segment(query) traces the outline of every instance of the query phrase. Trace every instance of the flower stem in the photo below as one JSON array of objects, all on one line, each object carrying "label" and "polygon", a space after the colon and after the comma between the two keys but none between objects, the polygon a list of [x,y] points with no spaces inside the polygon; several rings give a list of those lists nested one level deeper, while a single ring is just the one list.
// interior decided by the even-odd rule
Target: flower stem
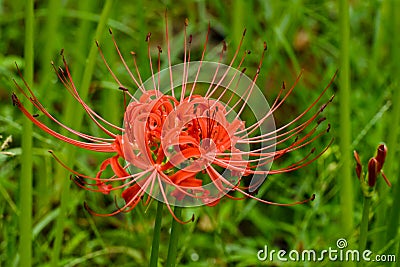
[{"label": "flower stem", "polygon": [[[174,267],[176,266],[176,262],[179,236],[181,225],[179,222],[172,218],[172,222],[171,231],[169,243],[168,254],[166,263],[165,267]],[[174,212],[175,214],[178,218],[181,217],[182,209],[182,207],[176,206],[175,205]]]},{"label": "flower stem", "polygon": [[340,44],[340,94],[339,93],[340,101],[340,147],[342,162],[341,173],[339,182],[341,190],[340,197],[341,197],[340,202],[342,214],[342,219],[341,228],[345,236],[350,235],[353,229],[353,181],[351,173],[351,129],[350,116],[351,112],[350,107],[350,81],[349,50],[350,29],[349,18],[349,5],[348,0],[341,0],[339,4],[340,32],[341,39]]},{"label": "flower stem", "polygon": [[164,205],[164,203],[160,201],[157,201],[157,208],[155,221],[154,228],[152,246],[150,261],[150,267],[157,267],[158,263],[159,244],[160,242],[161,225],[162,219],[162,213]]},{"label": "flower stem", "polygon": [[[390,128],[388,140],[388,153],[386,169],[389,178],[398,179],[393,181],[393,187],[392,191],[393,199],[392,205],[389,209],[389,213],[385,239],[384,243],[389,243],[391,239],[396,238],[398,233],[400,217],[400,208],[397,206],[400,201],[400,180],[398,174],[398,150],[399,135],[400,129],[399,125],[400,121],[400,105],[394,104],[390,120]],[[400,59],[400,50],[399,46],[400,42],[400,38],[396,32],[400,24],[400,5],[399,1],[391,0],[391,13],[392,21],[391,25],[392,41],[392,62],[391,70],[394,81],[393,103],[398,103],[400,99],[400,92],[399,87],[400,81],[399,76],[400,72],[400,68],[397,61]],[[400,248],[399,242],[395,242],[395,244],[390,247],[387,253],[395,254],[397,245]]]},{"label": "flower stem", "polygon": [[[20,228],[19,252],[20,258],[20,262],[19,266],[32,266],[32,186],[32,169],[33,165],[32,160],[32,123],[28,118],[24,118],[23,122],[22,151],[21,157],[20,198],[20,211],[21,211],[19,224]],[[25,64],[24,76],[28,84],[33,84],[34,52],[34,5],[33,0],[27,0],[25,9],[25,46],[24,50]],[[29,112],[33,109],[30,107],[26,107]]]},{"label": "flower stem", "polygon": [[368,230],[369,218],[369,213],[371,201],[371,197],[369,196],[364,196],[363,210],[361,223],[360,228],[359,246],[359,250],[360,252],[364,251],[366,247]]}]

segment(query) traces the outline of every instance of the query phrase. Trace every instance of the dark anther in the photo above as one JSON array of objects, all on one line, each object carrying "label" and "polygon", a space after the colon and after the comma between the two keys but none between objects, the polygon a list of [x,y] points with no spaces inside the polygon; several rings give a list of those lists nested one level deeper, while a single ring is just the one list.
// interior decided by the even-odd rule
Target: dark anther
[{"label": "dark anther", "polygon": [[12,98],[13,106],[17,106],[18,107],[20,106],[20,102],[18,98],[15,93],[12,93]]},{"label": "dark anther", "polygon": [[327,134],[330,130],[331,126],[329,123],[328,126],[326,130]]},{"label": "dark anther", "polygon": [[315,194],[313,194],[310,199],[311,201],[315,200]]},{"label": "dark anther", "polygon": [[128,89],[122,86],[121,85],[118,89],[122,90],[123,91],[130,91]]},{"label": "dark anther", "polygon": [[90,213],[93,211],[91,210],[86,202],[86,200],[83,204],[86,211],[88,211]]},{"label": "dark anther", "polygon": [[193,43],[192,42],[193,37],[191,33],[189,37],[189,44]]},{"label": "dark anther", "polygon": [[319,124],[326,120],[326,117],[321,117],[323,118],[318,119],[317,124]]},{"label": "dark anther", "polygon": [[265,40],[264,42],[264,51],[268,50],[267,49],[267,44]]},{"label": "dark anther", "polygon": [[109,32],[112,36],[113,33],[111,28],[109,28]]},{"label": "dark anther", "polygon": [[226,51],[227,49],[227,45],[225,41],[222,41],[223,47],[223,51]]},{"label": "dark anther", "polygon": [[327,104],[323,104],[320,109],[320,112],[324,112],[323,111],[327,106]]},{"label": "dark anther", "polygon": [[184,22],[185,26],[188,26],[189,22],[188,18],[185,18]]},{"label": "dark anther", "polygon": [[36,118],[37,117],[39,117],[39,114],[33,114],[32,116]]},{"label": "dark anther", "polygon": [[247,29],[245,28],[243,32],[243,36],[245,36]]},{"label": "dark anther", "polygon": [[286,84],[283,80],[282,83],[282,87],[281,87],[284,91],[286,88]]},{"label": "dark anther", "polygon": [[62,48],[60,52],[61,57],[62,56],[64,52],[64,48]]},{"label": "dark anther", "polygon": [[159,53],[162,53],[162,49],[160,45],[157,46]]},{"label": "dark anther", "polygon": [[259,188],[258,188],[253,191],[249,193],[253,196],[256,196],[259,192]]},{"label": "dark anther", "polygon": [[145,41],[148,42],[149,42],[151,36],[151,32],[149,32],[146,37]]},{"label": "dark anther", "polygon": [[[85,184],[82,178],[83,177],[77,176],[73,176],[73,179],[75,183],[79,185],[84,186]],[[71,180],[72,176],[72,174],[70,177]]]}]

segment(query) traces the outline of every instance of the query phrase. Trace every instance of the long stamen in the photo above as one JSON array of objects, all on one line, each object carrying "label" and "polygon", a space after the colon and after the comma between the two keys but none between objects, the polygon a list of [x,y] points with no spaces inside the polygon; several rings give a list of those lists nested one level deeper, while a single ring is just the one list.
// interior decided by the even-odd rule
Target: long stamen
[{"label": "long stamen", "polygon": [[210,24],[209,22],[205,41],[202,52],[202,55],[199,64],[197,72],[191,89],[190,93],[188,97],[189,102],[190,101],[196,85],[201,68],[204,58],[208,42],[210,33]]},{"label": "long stamen", "polygon": [[[144,86],[141,76],[137,63],[136,57],[136,53],[133,51],[131,51],[130,54],[131,54],[133,59],[134,65],[137,75],[139,79],[140,84],[139,89],[144,93],[146,92],[146,88]],[[136,102],[138,102],[137,100]]]},{"label": "long stamen", "polygon": [[147,47],[148,56],[150,69],[151,71],[151,75],[153,83],[153,90],[157,90],[157,87],[154,75],[152,60],[150,49],[150,45],[151,33],[149,32],[146,37]]},{"label": "long stamen", "polygon": [[126,88],[123,85],[116,76],[110,67],[103,53],[99,43],[97,40],[96,42],[95,42],[98,49],[100,55],[102,59],[104,64],[109,72],[113,78],[118,84],[119,87]]},{"label": "long stamen", "polygon": [[164,202],[166,205],[170,213],[176,221],[177,221],[182,224],[185,224],[193,221],[194,220],[194,216],[193,214],[192,218],[186,221],[182,221],[182,220],[178,218],[172,210],[169,202],[163,187],[163,184],[159,175],[157,175],[157,178],[159,183],[160,191],[164,200]]},{"label": "long stamen", "polygon": [[119,181],[123,181],[129,179],[135,179],[132,181],[136,182],[137,179],[141,177],[154,170],[154,168],[145,170],[134,174],[122,177],[119,177],[113,176],[109,178],[105,178],[93,177],[82,174],[75,171],[69,167],[58,157],[55,154],[52,150],[48,151],[57,162],[63,167],[67,170],[75,175],[85,179],[96,181],[106,182]]},{"label": "long stamen", "polygon": [[[56,72],[58,76],[63,83],[67,89],[82,106],[94,122],[101,127],[94,117],[95,117],[107,125],[113,128],[118,130],[123,131],[123,129],[109,122],[103,118],[91,109],[81,98],[78,92],[74,83],[70,72],[69,67],[64,56],[63,52],[61,52],[61,54],[66,73],[66,77],[65,75],[65,71],[61,70],[61,75],[57,70]],[[102,129],[104,131],[108,134],[113,134],[106,130]],[[53,67],[55,69],[54,64]]]},{"label": "long stamen", "polygon": [[139,83],[135,77],[134,76],[127,64],[123,56],[122,55],[115,39],[113,33],[111,29],[109,29],[109,33],[110,33],[116,50],[120,58],[120,59],[129,75],[138,88],[144,93],[145,91],[142,86],[142,82]]},{"label": "long stamen", "polygon": [[[316,105],[328,89],[329,89],[333,82],[337,74],[337,71],[336,71],[328,84],[321,93],[305,110],[289,123],[289,124],[285,125],[283,129],[298,121],[301,118],[312,108]],[[268,116],[277,110],[283,103],[291,93],[299,81],[300,77],[302,73],[301,72],[293,85],[284,97],[273,109],[271,108],[268,113],[264,118]],[[242,132],[251,130],[250,127],[253,127],[260,125],[260,121],[255,125],[251,126],[248,128],[244,130],[242,130]],[[334,95],[333,95],[325,105],[326,105],[331,102],[332,102]],[[282,130],[282,128],[278,130],[275,131],[279,131]],[[326,107],[324,107],[320,109],[322,110]]]},{"label": "long stamen", "polygon": [[[260,61],[258,66],[257,69],[256,73],[254,77],[251,86],[250,84],[250,89],[248,94],[247,95],[246,100],[245,98],[244,103],[248,103],[248,101],[250,97],[252,94],[253,89],[255,85],[260,72],[261,68],[265,53],[267,49],[267,45],[265,41],[264,43],[264,47]],[[244,109],[246,105],[244,104],[237,114],[236,113],[236,118],[239,118]]]},{"label": "long stamen", "polygon": [[[238,87],[239,87],[240,83],[245,71],[246,71],[246,68],[245,68],[240,72],[239,76],[240,75],[234,89],[230,89],[232,83],[235,79],[237,75],[237,74],[236,70],[233,76],[229,82],[225,87],[222,93],[220,94],[219,95],[215,102],[215,104],[219,102],[222,97],[229,91],[230,91],[230,96],[229,100],[224,103],[225,108],[229,106],[229,104],[232,100],[234,96],[235,95],[236,95]],[[240,69],[245,59],[246,55],[250,54],[250,50],[249,52],[248,50],[244,52],[244,54],[237,67],[237,69]],[[211,97],[213,93],[210,93],[210,97]]]},{"label": "long stamen", "polygon": [[[115,139],[100,138],[81,133],[70,128],[60,122],[49,113],[38,100],[36,96],[35,96],[32,91],[28,86],[28,91],[30,92],[31,96],[29,97],[23,89],[19,86],[15,80],[13,80],[14,83],[20,92],[37,108],[47,117],[49,118],[63,128],[76,135],[89,141],[96,142],[111,142]],[[37,114],[36,115],[32,115],[35,119],[38,115]]]},{"label": "long stamen", "polygon": [[[145,192],[145,189],[148,185],[150,181],[149,179],[143,186],[142,188],[141,186],[139,191],[134,195],[129,202],[125,204],[122,208],[118,208],[116,211],[106,214],[97,213],[90,208],[86,202],[84,202],[84,206],[87,211],[93,215],[101,217],[107,217],[112,216],[118,214],[122,212],[127,212],[132,210],[139,202],[141,195],[142,197]],[[128,210],[124,210],[127,208],[128,208]]]},{"label": "long stamen", "polygon": [[[246,29],[244,29],[241,40],[240,40],[239,44],[231,61],[225,72],[222,76],[218,82],[214,87],[214,89],[210,91],[210,90],[206,93],[205,97],[208,98],[216,91],[224,80],[226,76],[230,71],[230,69],[232,66],[240,50],[243,43],[244,38],[246,33]],[[212,87],[212,84],[211,85]]]},{"label": "long stamen", "polygon": [[161,56],[162,50],[161,46],[158,46],[158,61],[157,59],[158,66],[157,77],[158,81],[157,82],[157,87],[156,89],[158,93],[157,97],[158,96],[162,95],[160,93],[160,80],[161,64]]},{"label": "long stamen", "polygon": [[165,28],[166,32],[165,34],[167,45],[167,47],[168,63],[170,74],[170,79],[171,93],[172,97],[176,97],[175,96],[174,88],[172,71],[171,64],[172,66],[171,59],[171,52],[169,36],[168,22],[167,9],[165,12]]},{"label": "long stamen", "polygon": [[[221,64],[225,51],[226,53],[227,47],[226,43],[224,40],[222,43],[222,47],[219,58],[216,69],[213,76],[212,80],[210,83],[210,85],[205,94],[205,98],[209,98],[210,97],[210,93],[212,90],[213,84],[215,84],[215,81],[220,68],[222,63]],[[222,81],[222,79],[220,79],[220,84]]]},{"label": "long stamen", "polygon": [[184,53],[183,64],[182,83],[182,88],[181,92],[180,101],[181,103],[183,101],[185,97],[186,85],[186,74],[188,71],[189,66],[186,64],[188,64],[187,59],[187,32],[188,20],[186,17],[184,24]]},{"label": "long stamen", "polygon": [[14,106],[16,106],[23,112],[25,116],[29,119],[36,125],[44,131],[57,138],[63,141],[82,148],[89,150],[100,152],[116,152],[110,143],[89,143],[75,140],[60,134],[51,129],[39,121],[32,115],[28,112],[19,100],[15,94],[12,94],[12,97]]}]

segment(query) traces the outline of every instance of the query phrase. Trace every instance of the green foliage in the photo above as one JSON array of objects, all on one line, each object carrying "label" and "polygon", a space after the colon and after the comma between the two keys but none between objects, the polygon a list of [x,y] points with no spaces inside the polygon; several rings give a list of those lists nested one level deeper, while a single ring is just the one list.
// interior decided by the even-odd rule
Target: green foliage
[{"label": "green foliage", "polygon": [[[74,155],[68,161],[83,173],[93,176],[106,156],[77,150],[72,153],[65,150],[67,146],[33,126],[33,133],[23,132],[23,114],[11,104],[11,93],[17,90],[12,81],[22,82],[15,68],[14,61],[25,72],[28,63],[24,55],[24,0],[4,0],[0,4],[0,266],[18,266],[22,258],[18,251],[20,236],[18,225],[21,209],[20,195],[23,185],[20,179],[22,166],[26,163],[21,156],[21,144],[26,135],[33,137],[33,148],[30,160],[33,165],[33,191],[32,260],[34,266],[50,266],[55,243],[62,242],[58,266],[147,266],[150,258],[153,229],[157,206],[155,202],[146,207],[140,204],[130,213],[109,217],[92,217],[83,207],[84,201],[98,212],[112,212],[115,208],[114,197],[82,190],[70,181],[68,172],[55,171],[61,167],[46,151],[51,149],[60,157]],[[248,1],[145,1],[114,1],[106,26],[97,38],[112,69],[131,90],[135,88],[114,49],[107,27],[111,27],[124,57],[129,58],[129,51],[136,51],[139,69],[145,80],[150,74],[145,39],[147,32],[152,32],[152,52],[156,56],[158,43],[163,47],[162,67],[167,67],[165,38],[164,12],[167,7],[171,34],[173,63],[181,63],[183,51],[183,24],[185,17],[189,19],[188,32],[193,35],[192,59],[199,59],[209,21],[211,26],[211,37],[205,60],[218,60],[222,39],[228,42],[227,62],[233,54],[245,27],[247,31],[243,47],[252,51],[245,61],[246,73],[254,74],[266,40],[268,48],[258,83],[272,103],[283,81],[290,85],[294,82],[300,70],[305,70],[302,79],[283,107],[276,114],[277,125],[287,122],[303,111],[328,83],[338,68],[340,42],[339,9],[337,2],[332,0]],[[323,113],[332,125],[330,133],[312,144],[321,151],[333,136],[335,141],[323,156],[307,167],[288,174],[269,176],[257,195],[275,202],[288,203],[304,199],[315,192],[317,198],[311,203],[290,207],[269,206],[249,200],[234,201],[226,198],[214,208],[204,207],[182,210],[182,216],[185,221],[195,214],[195,221],[181,227],[177,260],[183,266],[269,266],[268,262],[260,263],[256,253],[266,245],[271,249],[314,249],[319,251],[331,247],[336,248],[336,239],[345,237],[353,248],[358,242],[363,200],[356,176],[353,171],[354,227],[349,235],[344,236],[340,200],[340,168],[343,163],[338,144],[341,137],[340,126],[340,99],[336,99]],[[74,114],[65,114],[71,98],[52,70],[50,60],[57,66],[62,64],[59,52],[63,49],[76,83],[87,82],[89,106],[115,125],[121,125],[123,117],[123,96],[97,53],[92,77],[88,82],[82,77],[95,36],[105,1],[48,1],[35,2],[34,67],[34,82],[32,88],[49,112],[70,126],[74,125]],[[364,167],[380,142],[388,142],[388,137],[393,128],[392,101],[393,92],[398,89],[398,50],[394,58],[391,44],[394,28],[391,24],[391,0],[350,1],[350,42],[348,47],[350,64],[350,98],[351,124],[346,126],[351,133],[352,144],[347,151],[358,150]],[[367,247],[375,253],[385,253],[389,244],[398,245],[400,238],[398,232],[398,218],[389,224],[396,229],[388,231],[388,213],[394,199],[394,189],[381,188],[371,200],[370,223]],[[164,208],[160,239],[160,266],[164,266],[167,257],[170,225],[168,210]],[[97,136],[101,134],[86,115],[80,127],[82,131]],[[273,167],[300,159],[310,151],[303,149],[275,163]],[[399,186],[397,162],[387,162],[391,166],[389,178],[395,187]],[[340,262],[300,263],[307,266],[341,266]],[[387,146],[393,159],[398,158],[398,146]],[[277,262],[273,266],[300,266],[295,262]],[[68,190],[67,202],[61,210],[62,193]],[[340,89],[336,80],[328,94],[333,94]],[[76,100],[68,113],[82,108]],[[57,125],[40,117],[53,128],[59,130]],[[386,231],[394,235],[386,238]],[[378,181],[378,187],[386,185]],[[60,234],[61,240],[55,241]]]}]

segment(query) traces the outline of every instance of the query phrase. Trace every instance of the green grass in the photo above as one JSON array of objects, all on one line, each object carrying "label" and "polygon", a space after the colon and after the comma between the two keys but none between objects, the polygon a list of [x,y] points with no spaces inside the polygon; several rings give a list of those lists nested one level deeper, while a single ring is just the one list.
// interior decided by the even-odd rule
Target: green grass
[{"label": "green grass", "polygon": [[[61,181],[60,215],[57,219],[57,224],[55,230],[55,236],[54,247],[52,257],[52,266],[58,266],[60,260],[60,256],[62,248],[62,244],[64,237],[65,219],[68,215],[67,211],[70,201],[69,181],[66,178]],[[96,45],[92,42],[89,52],[83,73],[81,82],[78,84],[80,89],[79,93],[84,101],[87,99],[89,89],[95,66],[97,49]],[[64,118],[67,124],[79,131],[83,120],[84,109],[76,110],[76,104],[70,100],[66,106],[66,110]],[[101,33],[105,31],[109,13],[112,6],[112,0],[110,0],[105,3],[95,32],[94,39],[100,41]],[[73,166],[74,162],[71,159],[75,158],[78,152],[74,147],[69,147],[69,149],[64,150],[65,154],[68,159],[68,165]],[[69,174],[60,168],[61,170],[57,173],[61,176],[66,176]],[[89,8],[94,6],[95,1],[91,1]]]},{"label": "green grass", "polygon": [[[151,252],[153,230],[156,214],[162,212],[159,241],[159,263],[164,266],[167,258],[171,217],[166,208],[158,212],[155,200],[147,208],[139,204],[131,213],[110,217],[92,217],[83,207],[83,201],[98,212],[111,212],[114,208],[114,197],[82,190],[69,180],[69,174],[46,152],[50,149],[77,171],[93,176],[107,155],[76,149],[51,137],[36,127],[31,130],[19,110],[12,106],[11,93],[17,91],[12,79],[23,85],[13,62],[20,66],[26,79],[49,112],[71,127],[96,136],[101,136],[101,132],[83,113],[83,109],[65,90],[51,67],[50,61],[54,61],[56,66],[63,65],[58,52],[63,49],[79,92],[94,110],[117,125],[122,125],[123,98],[101,60],[94,41],[98,40],[113,70],[130,89],[134,88],[115,51],[107,29],[111,27],[122,52],[133,70],[129,51],[134,51],[144,80],[150,75],[147,56],[146,34],[152,31],[152,43],[155,57],[158,43],[163,47],[162,66],[167,66],[164,30],[164,12],[167,7],[171,32],[173,64],[181,63],[183,51],[183,20],[189,18],[188,33],[193,35],[192,59],[199,59],[209,21],[211,34],[206,55],[207,60],[217,60],[223,38],[229,43],[225,63],[230,59],[245,27],[247,31],[243,47],[252,51],[245,61],[246,73],[253,74],[261,55],[264,40],[269,45],[257,84],[272,102],[284,80],[289,88],[294,81],[300,69],[304,69],[303,77],[286,104],[275,114],[277,123],[288,122],[303,110],[328,83],[338,68],[339,74],[326,98],[333,94],[338,95],[324,113],[332,127],[330,133],[312,144],[319,151],[334,137],[334,142],[324,155],[311,165],[292,173],[270,176],[260,189],[258,196],[278,202],[292,202],[316,193],[314,202],[292,207],[269,206],[249,200],[235,201],[226,198],[214,208],[204,207],[182,210],[181,218],[186,219],[195,214],[195,221],[179,227],[180,235],[175,259],[180,262],[178,266],[268,266],[269,262],[259,263],[256,253],[266,245],[271,249],[336,249],[336,238],[346,238],[351,248],[357,248],[363,211],[363,196],[353,168],[355,164],[350,152],[357,149],[366,172],[368,159],[373,156],[379,143],[387,143],[389,153],[384,169],[394,187],[388,189],[382,180],[378,178],[376,194],[370,200],[368,235],[361,241],[375,253],[398,253],[399,245],[398,190],[398,133],[399,63],[398,38],[394,33],[398,27],[398,4],[395,0],[343,1],[351,5],[347,22],[337,1],[294,1],[231,1],[182,1],[135,2],[109,1],[37,1],[33,18],[26,14],[27,0],[0,1],[0,137],[0,147],[8,136],[12,135],[12,142],[0,152],[0,266],[148,266]],[[343,266],[341,262],[275,262],[276,266]],[[302,158],[310,150],[304,149],[274,163],[275,168]],[[59,131],[59,127],[39,114],[40,119]],[[29,33],[34,25],[28,19],[35,19],[33,39]],[[27,100],[18,94],[24,105],[31,108]],[[26,144],[28,139],[32,139],[32,151]]]},{"label": "green grass", "polygon": [[343,232],[341,234],[348,238],[352,234],[354,226],[354,200],[353,187],[354,181],[352,173],[351,144],[352,131],[351,122],[351,114],[352,110],[350,90],[351,87],[350,78],[351,73],[350,68],[350,35],[349,4],[347,0],[341,0],[339,4],[339,17],[340,49],[339,66],[340,70],[339,77],[339,89],[340,115],[339,119],[340,123],[340,136],[339,134],[341,163],[340,174],[337,181],[339,185],[340,189],[342,219],[341,223]]},{"label": "green grass", "polygon": [[[30,120],[26,118],[23,121],[22,128],[23,136],[21,142],[21,162],[22,162],[19,182],[20,186],[20,218],[19,227],[20,237],[19,246],[20,266],[32,266],[32,221],[33,185],[33,175],[32,171],[33,165],[32,152],[33,144],[32,140],[33,126]],[[26,17],[24,22],[25,26],[25,44],[24,48],[25,68],[24,75],[28,84],[33,84],[34,66],[34,14],[33,1],[29,0],[25,2],[25,13]],[[31,106],[27,111],[32,112]]]}]

